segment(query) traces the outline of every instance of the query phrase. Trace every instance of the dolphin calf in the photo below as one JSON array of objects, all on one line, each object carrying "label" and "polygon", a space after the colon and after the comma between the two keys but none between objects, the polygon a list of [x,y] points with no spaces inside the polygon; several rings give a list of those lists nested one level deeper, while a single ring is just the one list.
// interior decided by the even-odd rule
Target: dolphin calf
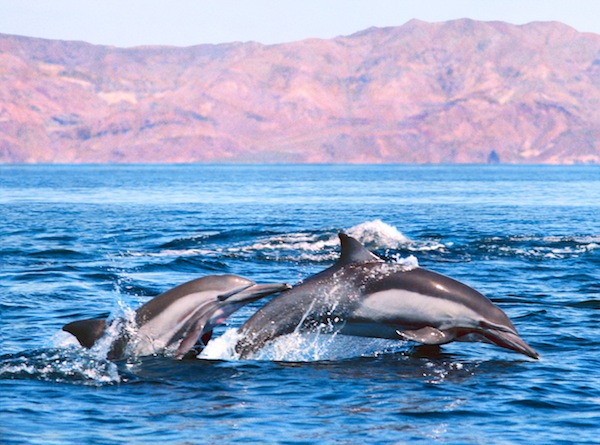
[{"label": "dolphin calf", "polygon": [[[200,341],[202,348],[210,339],[213,328],[222,323],[229,315],[250,302],[271,294],[287,290],[290,286],[282,283],[270,284],[259,284],[239,276],[229,274],[225,275],[210,275],[187,282],[169,290],[147,302],[135,311],[135,329],[126,329],[124,320],[113,320],[117,325],[118,334],[110,347],[107,358],[111,360],[121,358],[127,355],[138,356],[152,355],[159,353],[181,358]],[[74,335],[82,346],[90,348],[109,330],[106,319],[87,319],[73,322],[65,325],[62,329]]]},{"label": "dolphin calf", "polygon": [[408,340],[428,345],[439,345],[455,341],[486,341],[534,358],[540,357],[518,334],[514,326],[505,313],[482,294],[470,287],[446,276],[419,267],[385,262],[370,252],[359,241],[340,232],[341,252],[339,260],[331,267],[309,278],[272,300],[260,309],[239,328],[240,339],[235,347],[241,358],[249,358],[267,343],[277,337],[294,332],[337,332],[348,335]]}]

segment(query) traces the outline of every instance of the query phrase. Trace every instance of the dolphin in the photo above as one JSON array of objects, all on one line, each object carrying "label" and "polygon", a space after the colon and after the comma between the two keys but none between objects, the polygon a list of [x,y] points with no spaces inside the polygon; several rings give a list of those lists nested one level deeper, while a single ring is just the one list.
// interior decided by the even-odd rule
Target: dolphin
[{"label": "dolphin", "polygon": [[140,356],[159,354],[172,355],[176,358],[182,358],[200,341],[203,348],[211,337],[213,329],[220,324],[230,315],[248,303],[268,295],[287,290],[290,286],[282,283],[270,284],[258,284],[245,278],[230,274],[225,275],[210,275],[187,282],[171,289],[147,302],[135,311],[135,327],[127,329],[126,323],[121,319],[114,320],[110,325],[105,319],[90,319],[75,321],[63,326],[63,330],[74,335],[82,346],[91,349],[115,324],[118,334],[111,344],[107,357],[110,360],[122,358],[127,355]]},{"label": "dolphin", "polygon": [[240,337],[235,349],[242,359],[250,357],[267,343],[277,337],[295,332],[337,332],[348,335],[407,340],[427,345],[440,345],[455,341],[486,341],[537,359],[540,355],[521,338],[512,323],[504,312],[478,291],[449,277],[419,267],[385,262],[365,248],[360,242],[344,233],[340,233],[341,253],[339,260],[331,267],[308,278],[272,300],[252,315],[238,330]]}]

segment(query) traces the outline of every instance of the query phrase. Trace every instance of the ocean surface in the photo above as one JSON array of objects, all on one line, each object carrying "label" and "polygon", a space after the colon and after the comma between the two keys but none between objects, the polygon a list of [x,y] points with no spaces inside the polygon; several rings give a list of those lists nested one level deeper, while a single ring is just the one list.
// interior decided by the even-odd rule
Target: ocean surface
[{"label": "ocean surface", "polygon": [[[587,444],[600,443],[600,166],[237,166],[221,165],[141,166],[1,166],[0,176],[0,444],[272,443],[396,444]],[[76,319],[103,316],[124,317],[141,304],[171,287],[204,275],[235,273],[259,282],[297,282],[331,265],[338,258],[338,231],[350,233],[387,261],[410,261],[452,277],[481,291],[508,314],[524,339],[542,355],[539,361],[483,343],[451,343],[437,356],[422,355],[408,342],[329,335],[288,335],[250,360],[239,360],[233,349],[237,329],[263,302],[251,303],[228,319],[199,358],[180,361],[160,356],[107,361],[104,349],[85,350],[60,327]]]}]

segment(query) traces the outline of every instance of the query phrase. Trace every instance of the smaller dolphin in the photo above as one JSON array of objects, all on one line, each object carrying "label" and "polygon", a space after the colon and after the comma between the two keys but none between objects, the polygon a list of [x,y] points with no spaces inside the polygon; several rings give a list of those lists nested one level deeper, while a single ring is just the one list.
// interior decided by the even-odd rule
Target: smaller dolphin
[{"label": "smaller dolphin", "polygon": [[[271,284],[259,284],[239,276],[229,274],[207,276],[190,281],[171,289],[149,301],[135,311],[135,330],[125,330],[123,320],[116,319],[111,323],[118,323],[119,336],[112,342],[107,358],[111,360],[121,358],[127,355],[142,356],[160,353],[182,358],[200,341],[203,348],[210,339],[214,328],[220,324],[230,315],[248,303],[266,296],[289,289],[289,285],[281,283]],[[63,330],[74,335],[82,346],[90,348],[106,333],[109,326],[105,319],[87,319],[73,322],[64,326]]]},{"label": "smaller dolphin", "polygon": [[438,345],[456,341],[486,341],[533,358],[540,357],[518,334],[514,326],[505,313],[475,289],[443,275],[421,268],[385,262],[367,250],[361,243],[345,234],[340,232],[341,250],[340,259],[331,267],[306,279],[287,292],[273,299],[260,309],[239,328],[241,337],[235,348],[242,358],[247,358],[277,337],[295,332],[306,332],[328,330],[348,335],[408,340],[427,345]]}]

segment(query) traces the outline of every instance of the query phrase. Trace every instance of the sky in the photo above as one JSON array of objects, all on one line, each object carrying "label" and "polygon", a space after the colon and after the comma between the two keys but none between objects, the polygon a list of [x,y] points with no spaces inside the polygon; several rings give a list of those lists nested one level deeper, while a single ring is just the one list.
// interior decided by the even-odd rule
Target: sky
[{"label": "sky", "polygon": [[199,44],[256,41],[266,45],[301,40],[307,38],[329,38],[350,34],[371,27],[399,26],[414,18],[430,22],[467,18],[486,21],[498,20],[516,24],[523,24],[535,21],[560,21],[580,31],[600,34],[600,0],[209,0],[0,0],[0,33],[52,39],[85,41],[90,43],[123,47],[154,45],[190,46]]}]

